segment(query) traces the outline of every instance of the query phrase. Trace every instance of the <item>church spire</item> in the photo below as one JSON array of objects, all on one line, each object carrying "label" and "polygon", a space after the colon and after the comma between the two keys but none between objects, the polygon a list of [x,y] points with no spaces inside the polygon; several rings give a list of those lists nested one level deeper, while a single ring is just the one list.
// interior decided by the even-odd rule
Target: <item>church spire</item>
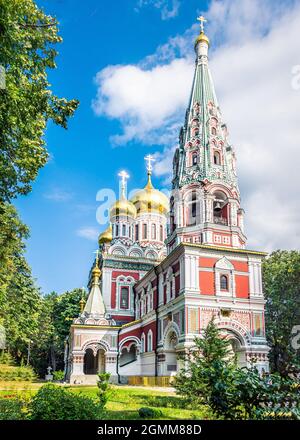
[{"label": "church spire", "polygon": [[195,44],[196,59],[195,62],[195,69],[191,93],[184,125],[181,130],[179,151],[177,155],[178,161],[173,181],[174,189],[193,182],[200,182],[206,179],[211,180],[219,179],[234,185],[237,189],[237,182],[235,172],[235,167],[234,153],[232,148],[228,141],[226,127],[223,122],[213,82],[208,63],[208,58],[209,40],[204,31],[204,24],[207,20],[202,16],[198,17],[200,24],[200,33],[196,39]]},{"label": "church spire", "polygon": [[235,153],[228,139],[227,128],[223,121],[209,67],[208,59],[210,43],[204,29],[205,18],[201,16],[197,18],[200,23],[200,32],[195,42],[195,68],[192,88],[184,123],[179,135],[179,145],[175,152],[173,162],[173,192],[170,205],[170,233],[168,239],[168,252],[172,251],[177,244],[184,241],[213,245],[220,244],[232,247],[244,247],[246,240],[243,230],[243,211],[240,206],[240,200],[235,163]]},{"label": "church spire", "polygon": [[88,298],[83,311],[83,314],[88,317],[92,317],[96,318],[104,316],[106,311],[105,306],[100,288],[99,281],[101,273],[99,266],[99,250],[96,250],[96,256],[95,265],[92,271],[92,275],[91,286]]}]

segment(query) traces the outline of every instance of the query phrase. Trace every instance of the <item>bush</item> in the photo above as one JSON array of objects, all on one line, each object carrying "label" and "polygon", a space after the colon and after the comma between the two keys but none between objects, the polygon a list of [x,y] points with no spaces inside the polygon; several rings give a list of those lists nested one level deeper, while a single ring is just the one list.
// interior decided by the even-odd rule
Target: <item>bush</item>
[{"label": "bush", "polygon": [[32,381],[36,379],[36,375],[33,370],[31,366],[25,366],[15,367],[7,365],[1,365],[0,374],[0,380],[7,381]]},{"label": "bush", "polygon": [[53,384],[47,384],[40,388],[36,395],[33,398],[30,405],[31,420],[95,420],[101,418],[102,412],[98,404],[91,398],[85,397],[81,395],[73,394],[73,393]]},{"label": "bush", "polygon": [[5,396],[2,398],[0,398],[0,420],[24,420],[26,417],[26,402],[18,397]]},{"label": "bush", "polygon": [[65,374],[63,370],[58,370],[53,372],[53,377],[55,381],[63,381],[65,376]]},{"label": "bush", "polygon": [[99,373],[98,376],[97,386],[98,388],[98,393],[99,401],[101,409],[104,409],[109,398],[112,392],[111,387],[109,383],[110,375],[110,373]]},{"label": "bush", "polygon": [[143,407],[139,409],[139,415],[141,418],[148,419],[158,418],[158,417],[162,416],[162,414],[161,410],[151,408],[147,407]]},{"label": "bush", "polygon": [[15,364],[13,357],[7,352],[3,350],[0,355],[0,364],[6,365],[10,365],[11,366]]}]

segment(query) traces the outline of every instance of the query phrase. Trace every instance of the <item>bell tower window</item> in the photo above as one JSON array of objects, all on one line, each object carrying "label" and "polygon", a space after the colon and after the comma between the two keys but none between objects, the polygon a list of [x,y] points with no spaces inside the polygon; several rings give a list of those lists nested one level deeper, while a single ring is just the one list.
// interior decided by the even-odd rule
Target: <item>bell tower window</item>
[{"label": "bell tower window", "polygon": [[193,167],[195,165],[197,165],[198,161],[198,157],[197,153],[194,153],[192,156],[192,163]]},{"label": "bell tower window", "polygon": [[194,226],[199,223],[199,219],[200,215],[199,210],[199,204],[197,201],[197,195],[196,191],[192,191],[189,196],[187,203],[187,226]]},{"label": "bell tower window", "polygon": [[213,158],[214,160],[214,165],[221,165],[221,156],[219,152],[217,151],[215,151],[214,154]]}]

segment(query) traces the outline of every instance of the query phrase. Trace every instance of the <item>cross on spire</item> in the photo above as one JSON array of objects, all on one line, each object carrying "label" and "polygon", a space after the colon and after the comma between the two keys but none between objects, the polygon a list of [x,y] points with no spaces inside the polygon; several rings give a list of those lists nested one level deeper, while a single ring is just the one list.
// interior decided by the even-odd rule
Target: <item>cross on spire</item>
[{"label": "cross on spire", "polygon": [[96,254],[96,267],[98,267],[99,257],[99,250],[98,248],[95,252],[94,250],[94,254]]},{"label": "cross on spire", "polygon": [[147,163],[147,168],[146,166],[149,175],[150,174],[151,174],[153,168],[151,162],[154,162],[155,161],[154,157],[149,154],[150,155],[145,156],[145,158],[143,159],[145,159]]},{"label": "cross on spire", "polygon": [[121,176],[121,197],[126,197],[126,184],[127,180],[130,176],[128,174],[125,170],[122,170],[118,175],[120,178]]},{"label": "cross on spire", "polygon": [[207,21],[204,17],[204,16],[201,15],[200,17],[197,17],[197,19],[200,23],[200,29],[203,34],[204,32],[204,23],[208,22]]}]

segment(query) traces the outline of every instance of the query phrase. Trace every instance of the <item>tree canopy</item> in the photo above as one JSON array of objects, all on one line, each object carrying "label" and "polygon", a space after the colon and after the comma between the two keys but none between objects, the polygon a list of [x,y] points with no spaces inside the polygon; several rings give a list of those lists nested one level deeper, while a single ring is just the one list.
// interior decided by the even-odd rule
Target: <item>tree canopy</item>
[{"label": "tree canopy", "polygon": [[58,34],[57,22],[50,16],[45,14],[36,4],[33,0],[0,0],[0,64],[4,70],[5,87],[0,88],[0,201],[8,201],[20,194],[27,194],[31,189],[31,183],[35,179],[40,168],[44,166],[48,157],[43,136],[48,119],[66,129],[68,117],[72,116],[78,105],[78,100],[59,98],[51,91],[47,76],[48,69],[56,68],[55,59],[57,53],[55,46],[63,40]]},{"label": "tree canopy", "polygon": [[265,314],[266,322],[266,332],[268,343],[271,348],[269,356],[272,370],[282,375],[286,375],[300,369],[300,346],[297,351],[292,345],[292,333],[293,327],[300,324],[300,252],[296,251],[276,251],[269,256],[264,262],[263,267],[263,278],[266,303],[266,310]]}]

